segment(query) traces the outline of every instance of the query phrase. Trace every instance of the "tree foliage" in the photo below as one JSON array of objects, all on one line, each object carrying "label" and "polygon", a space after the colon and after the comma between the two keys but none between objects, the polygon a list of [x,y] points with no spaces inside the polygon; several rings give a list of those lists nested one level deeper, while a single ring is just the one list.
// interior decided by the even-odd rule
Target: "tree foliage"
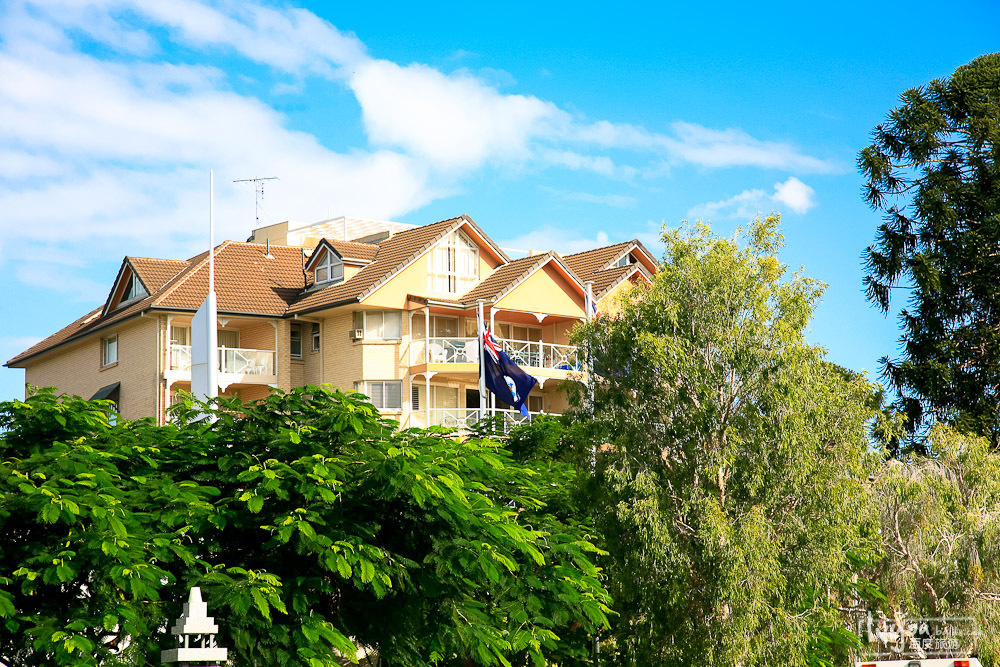
[{"label": "tree foliage", "polygon": [[914,454],[887,461],[872,480],[880,516],[885,555],[868,574],[886,594],[877,609],[900,626],[903,618],[973,617],[980,625],[979,657],[989,664],[1000,660],[1000,552],[1000,457],[986,439],[961,434],[938,424],[929,431],[933,457]]},{"label": "tree foliage", "polygon": [[868,298],[888,313],[894,290],[906,290],[906,305],[900,312],[902,358],[882,360],[885,377],[900,396],[900,407],[913,431],[936,421],[951,422],[963,430],[988,437],[996,447],[1000,439],[1000,273],[1000,54],[989,54],[958,68],[951,77],[905,91],[899,105],[873,133],[873,143],[861,151],[857,162],[866,180],[863,195],[872,208],[885,214],[874,243],[865,251],[866,276],[864,280]]},{"label": "tree foliage", "polygon": [[823,360],[821,350],[806,343],[803,333],[824,286],[799,274],[789,276],[776,254],[782,243],[774,216],[754,222],[741,240],[717,238],[703,224],[664,233],[665,258],[649,289],[637,288],[622,299],[622,311],[585,328],[578,341],[592,349],[598,374],[592,407],[585,392],[577,396],[578,417],[589,429],[589,443],[600,445],[595,478],[590,491],[608,552],[609,585],[618,615],[603,655],[618,665],[823,665],[843,661],[854,642],[837,607],[858,600],[857,569],[878,557],[878,518],[864,484],[879,462],[868,447],[865,428],[880,400],[870,382]]},{"label": "tree foliage", "polygon": [[200,585],[221,627],[221,640],[239,665],[329,665],[363,645],[375,649],[391,665],[543,664],[546,659],[572,664],[587,660],[588,634],[605,625],[609,606],[585,523],[549,513],[544,502],[554,484],[573,485],[573,469],[564,464],[517,461],[497,442],[478,438],[458,439],[443,431],[398,430],[361,396],[308,387],[275,394],[255,405],[222,398],[212,407],[189,402],[175,411],[176,424],[157,426],[148,421],[108,421],[108,405],[42,394],[0,405],[0,530],[7,538],[0,548],[0,661],[9,665],[153,665],[189,586]]}]

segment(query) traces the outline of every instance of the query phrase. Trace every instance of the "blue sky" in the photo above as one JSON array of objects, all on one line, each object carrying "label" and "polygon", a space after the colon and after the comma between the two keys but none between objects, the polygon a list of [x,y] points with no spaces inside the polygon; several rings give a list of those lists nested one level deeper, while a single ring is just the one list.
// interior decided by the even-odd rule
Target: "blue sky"
[{"label": "blue sky", "polygon": [[[862,204],[854,157],[905,89],[945,76],[978,55],[1000,49],[1000,9],[992,2],[815,3],[432,3],[270,3],[139,0],[7,0],[0,5],[0,272],[8,296],[0,304],[0,354],[5,360],[103,302],[123,255],[184,258],[202,250],[207,232],[207,170],[216,170],[217,238],[245,239],[254,227],[254,190],[233,180],[257,176],[279,176],[266,188],[261,222],[309,222],[342,214],[422,224],[467,212],[506,248],[571,251],[637,237],[658,252],[658,230],[700,217],[726,235],[758,213],[783,215],[786,263],[830,284],[809,333],[840,364],[877,375],[877,358],[896,352],[897,324],[868,305],[861,291],[860,253],[871,241],[880,218]],[[24,371],[0,369],[0,400],[22,395]]]}]

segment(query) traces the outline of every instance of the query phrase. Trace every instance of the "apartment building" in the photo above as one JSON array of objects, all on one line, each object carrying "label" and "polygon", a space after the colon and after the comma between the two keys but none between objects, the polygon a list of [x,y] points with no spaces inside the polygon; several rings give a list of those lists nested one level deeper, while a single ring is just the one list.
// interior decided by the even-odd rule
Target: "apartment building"
[{"label": "apartment building", "polygon": [[[386,415],[406,426],[465,426],[484,415],[478,390],[477,306],[481,302],[492,330],[511,358],[539,381],[526,404],[532,413],[560,414],[567,404],[559,385],[582,379],[582,358],[568,340],[572,327],[586,318],[587,283],[601,312],[609,312],[619,291],[631,283],[648,281],[657,268],[653,256],[636,240],[566,256],[544,251],[513,260],[466,215],[422,226],[341,217],[293,229],[287,222],[257,229],[247,242],[226,241],[214,249],[218,311],[219,394],[251,400],[265,396],[271,386],[287,390],[310,383],[362,391]],[[208,290],[208,252],[186,260],[125,257],[105,304],[8,361],[5,366],[24,369],[30,386],[54,386],[65,393],[115,400],[125,418],[155,416],[160,422],[179,391],[191,388],[191,320]],[[516,412],[503,412],[516,421]]]}]

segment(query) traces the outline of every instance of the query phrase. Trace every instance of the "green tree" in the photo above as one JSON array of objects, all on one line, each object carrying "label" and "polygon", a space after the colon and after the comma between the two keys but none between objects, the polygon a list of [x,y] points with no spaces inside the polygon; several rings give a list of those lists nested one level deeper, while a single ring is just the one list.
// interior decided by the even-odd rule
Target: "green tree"
[{"label": "green tree", "polygon": [[876,388],[862,377],[823,361],[821,350],[806,343],[803,333],[824,286],[801,275],[788,276],[776,253],[781,245],[777,215],[753,222],[742,240],[716,238],[704,224],[665,233],[666,255],[650,288],[636,288],[622,300],[622,311],[584,328],[578,339],[592,350],[598,378],[591,407],[586,391],[576,395],[580,450],[596,445],[596,473],[589,492],[609,555],[606,568],[618,615],[603,654],[618,665],[824,665],[844,661],[854,641],[837,606],[858,601],[857,568],[878,558],[878,520],[865,485],[879,462],[867,445],[867,425],[880,401]]},{"label": "green tree", "polygon": [[923,425],[937,421],[952,423],[964,431],[987,436],[996,447],[1000,442],[1000,282],[1000,91],[1000,54],[989,54],[958,68],[951,77],[905,91],[899,105],[873,133],[873,143],[859,153],[858,165],[866,179],[863,195],[872,208],[885,214],[874,243],[865,253],[867,296],[885,312],[889,312],[894,290],[904,290],[907,305],[900,310],[902,358],[882,360],[884,375],[899,395],[898,409],[907,417],[910,432],[919,433]]},{"label": "green tree", "polygon": [[985,664],[1000,662],[1000,554],[1000,518],[995,509],[1000,506],[1000,456],[985,438],[966,435],[939,424],[930,429],[929,436],[934,457],[913,454],[887,461],[873,478],[873,487],[880,514],[884,556],[868,574],[886,592],[876,609],[901,626],[903,618],[970,617],[978,619],[981,635],[977,649]]},{"label": "green tree", "polygon": [[[588,634],[605,625],[609,599],[591,559],[599,552],[586,537],[590,529],[549,516],[543,498],[551,484],[566,482],[573,470],[562,466],[548,480],[532,466],[517,462],[498,442],[476,438],[459,439],[444,431],[398,430],[361,396],[311,387],[273,395],[256,405],[221,399],[211,408],[190,402],[175,410],[176,425],[157,426],[147,421],[109,423],[105,406],[41,394],[0,406],[0,530],[10,538],[0,547],[0,660],[9,665],[152,665],[188,586],[200,584],[223,631],[222,639],[240,665],[333,665],[339,654],[354,656],[355,646],[372,647],[389,665],[543,664],[546,659],[579,660],[586,654]],[[206,410],[217,418],[213,423],[201,417]]]}]

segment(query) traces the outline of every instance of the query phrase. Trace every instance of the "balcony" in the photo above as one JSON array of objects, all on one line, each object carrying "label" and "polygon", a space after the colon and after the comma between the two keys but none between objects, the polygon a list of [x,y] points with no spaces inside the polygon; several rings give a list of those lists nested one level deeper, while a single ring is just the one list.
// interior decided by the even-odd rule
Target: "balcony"
[{"label": "balcony", "polygon": [[[411,412],[407,426],[424,428],[432,426],[441,426],[458,429],[460,431],[469,431],[475,423],[490,417],[489,410],[481,408],[432,408],[428,410],[418,410]],[[497,410],[496,416],[501,418],[500,423],[504,433],[516,426],[525,423],[529,420],[518,412],[507,410]],[[543,414],[550,416],[561,416],[553,413],[530,412],[529,416],[533,417]]]},{"label": "balcony", "polygon": [[[219,384],[225,386],[238,382],[257,384],[272,384],[276,383],[275,364],[276,351],[266,350],[219,347],[218,352]],[[169,378],[175,380],[190,380],[192,361],[191,346],[171,344],[169,370],[164,374]]]},{"label": "balcony", "polygon": [[[525,340],[503,339],[498,341],[506,353],[516,364],[525,369],[564,371],[582,371],[582,366],[576,346]],[[474,337],[453,337],[441,338],[434,337],[426,339],[415,339],[410,344],[410,366],[416,366],[426,364],[478,364],[478,340]]]}]

